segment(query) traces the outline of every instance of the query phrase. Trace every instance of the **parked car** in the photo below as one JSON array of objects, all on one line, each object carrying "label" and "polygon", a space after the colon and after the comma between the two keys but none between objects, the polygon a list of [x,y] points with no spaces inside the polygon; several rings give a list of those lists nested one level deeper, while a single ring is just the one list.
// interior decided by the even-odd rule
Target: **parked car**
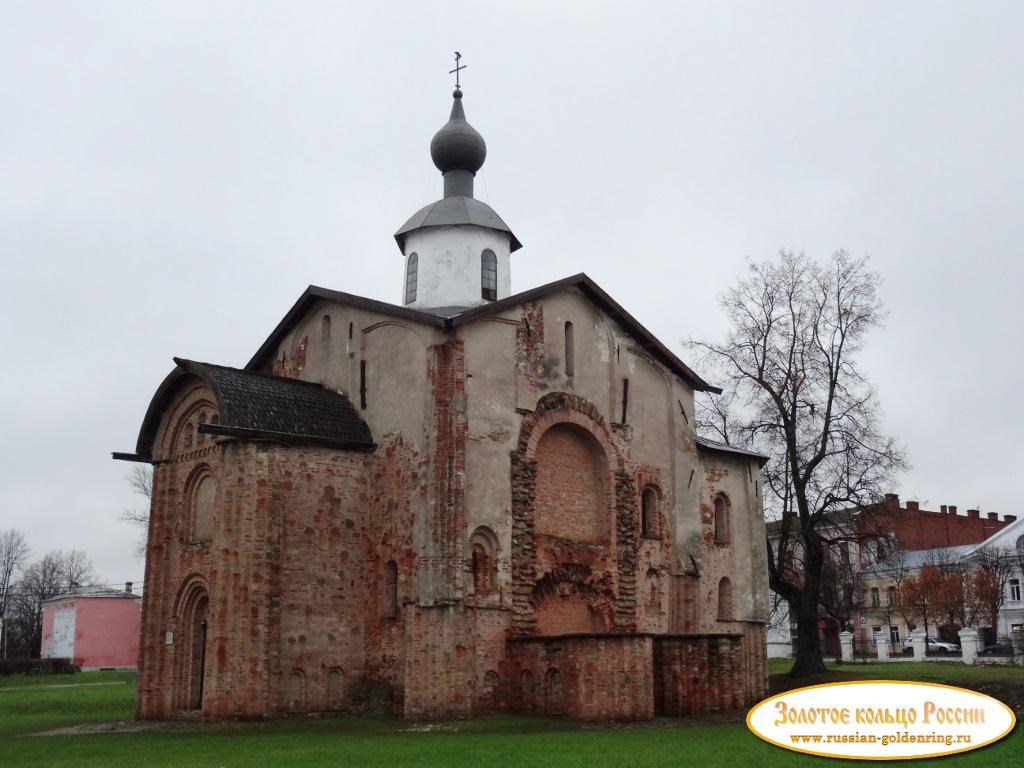
[{"label": "parked car", "polygon": [[961,647],[957,644],[952,643],[929,637],[926,641],[927,642],[926,649],[931,651],[961,652]]},{"label": "parked car", "polygon": [[980,652],[981,655],[990,656],[1013,656],[1012,643],[1008,640],[1004,640],[984,646]]}]

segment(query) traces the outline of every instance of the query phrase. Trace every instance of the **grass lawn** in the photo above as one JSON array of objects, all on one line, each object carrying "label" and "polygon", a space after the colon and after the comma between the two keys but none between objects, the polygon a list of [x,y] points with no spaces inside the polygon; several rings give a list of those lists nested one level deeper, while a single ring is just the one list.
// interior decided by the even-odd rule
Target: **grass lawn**
[{"label": "grass lawn", "polygon": [[[455,723],[415,724],[396,719],[339,716],[302,718],[252,723],[158,725],[134,732],[105,732],[70,735],[31,735],[61,727],[131,720],[134,694],[134,675],[114,672],[0,680],[0,766],[479,766],[579,766],[585,768],[632,766],[787,766],[850,765],[856,762],[832,760],[790,752],[760,741],[746,729],[741,715],[657,720],[651,723],[616,726],[581,725],[562,718],[504,716]],[[844,679],[888,678],[958,683],[978,688],[1024,689],[1024,669],[970,667],[932,663],[896,663],[883,665],[843,665],[806,684]],[[1024,761],[1024,734],[1020,725],[1012,735],[993,746],[933,761],[942,766],[1020,767]],[[788,665],[771,662],[773,691],[793,687],[782,674]]]}]

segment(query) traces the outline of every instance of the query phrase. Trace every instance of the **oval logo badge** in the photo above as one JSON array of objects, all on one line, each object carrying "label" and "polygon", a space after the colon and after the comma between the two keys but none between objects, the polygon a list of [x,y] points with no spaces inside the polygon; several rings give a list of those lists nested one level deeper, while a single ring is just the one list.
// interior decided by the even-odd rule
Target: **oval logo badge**
[{"label": "oval logo badge", "polygon": [[1013,710],[995,698],[969,690],[947,685],[906,681],[852,681],[819,685],[791,690],[768,698],[751,709],[746,718],[748,728],[761,739],[789,750],[829,757],[863,759],[909,759],[939,756],[976,749],[1001,739],[1013,730],[1016,720]]}]

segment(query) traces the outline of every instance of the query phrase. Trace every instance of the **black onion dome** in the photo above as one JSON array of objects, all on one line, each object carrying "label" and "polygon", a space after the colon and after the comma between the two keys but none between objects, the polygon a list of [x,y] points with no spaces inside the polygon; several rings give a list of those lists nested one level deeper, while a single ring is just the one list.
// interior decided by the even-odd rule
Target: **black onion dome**
[{"label": "black onion dome", "polygon": [[430,148],[432,160],[437,168],[443,173],[455,170],[462,170],[475,174],[482,166],[486,157],[486,145],[482,136],[466,120],[462,104],[462,91],[456,90],[453,94],[454,100],[449,121],[433,136]]}]

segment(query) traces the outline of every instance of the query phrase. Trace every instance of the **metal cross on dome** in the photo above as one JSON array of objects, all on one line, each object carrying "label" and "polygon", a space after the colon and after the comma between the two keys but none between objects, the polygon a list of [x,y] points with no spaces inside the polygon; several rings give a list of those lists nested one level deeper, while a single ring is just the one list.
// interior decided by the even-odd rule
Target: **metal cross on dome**
[{"label": "metal cross on dome", "polygon": [[459,63],[462,56],[460,52],[456,51],[454,52],[455,60],[455,68],[448,73],[456,75],[456,89],[461,90],[459,72],[467,67]]}]

